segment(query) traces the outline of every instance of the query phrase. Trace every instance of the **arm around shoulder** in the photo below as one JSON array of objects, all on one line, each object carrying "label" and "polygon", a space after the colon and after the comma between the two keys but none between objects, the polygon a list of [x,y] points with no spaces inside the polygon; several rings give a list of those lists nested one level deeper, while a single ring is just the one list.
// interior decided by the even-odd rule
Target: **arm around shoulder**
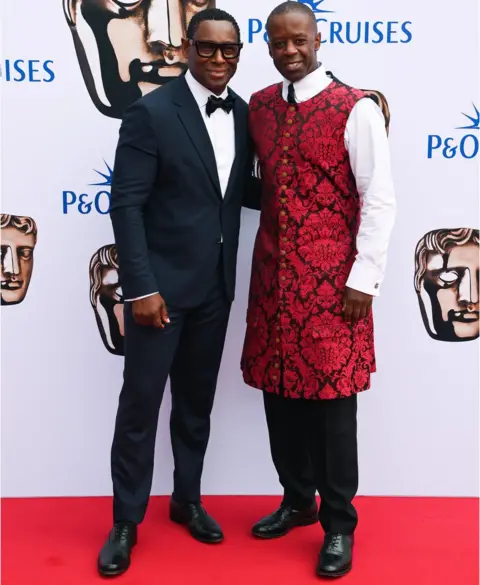
[{"label": "arm around shoulder", "polygon": [[247,173],[249,173],[246,184],[246,187],[243,200],[243,206],[252,210],[261,211],[261,195],[262,189],[260,177],[258,175],[258,161],[254,158],[250,158]]},{"label": "arm around shoulder", "polygon": [[262,190],[260,172],[258,159],[255,153],[255,145],[250,133],[249,131],[248,142],[248,160],[246,172],[248,176],[246,183],[246,188],[243,201],[243,206],[247,208],[259,211],[261,210],[261,194]]}]

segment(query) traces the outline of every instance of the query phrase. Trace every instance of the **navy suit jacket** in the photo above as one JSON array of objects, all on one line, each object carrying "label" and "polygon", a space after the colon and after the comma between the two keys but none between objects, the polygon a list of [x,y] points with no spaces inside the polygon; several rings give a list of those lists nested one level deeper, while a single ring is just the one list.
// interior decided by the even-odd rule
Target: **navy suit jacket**
[{"label": "navy suit jacket", "polygon": [[259,210],[260,185],[253,175],[253,146],[248,133],[248,107],[245,101],[235,94],[234,118],[236,154],[226,192],[222,198],[213,148],[201,112],[183,76],[148,94],[129,107],[123,118],[116,153],[112,184],[110,214],[119,257],[120,279],[125,299],[132,299],[158,291],[168,304],[180,308],[191,308],[202,301],[210,286],[220,258],[222,262],[226,294],[231,301],[234,297],[237,253],[242,205]]}]

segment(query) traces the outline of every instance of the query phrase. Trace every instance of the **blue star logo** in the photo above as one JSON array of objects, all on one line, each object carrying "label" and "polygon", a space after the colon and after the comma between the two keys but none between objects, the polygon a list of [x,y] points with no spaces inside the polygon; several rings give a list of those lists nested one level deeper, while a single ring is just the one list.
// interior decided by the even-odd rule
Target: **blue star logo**
[{"label": "blue star logo", "polygon": [[103,182],[93,183],[89,184],[92,186],[111,186],[112,182],[113,171],[108,164],[104,161],[105,167],[106,165],[106,171],[108,172],[101,172],[95,169],[94,169],[97,174],[103,178]]},{"label": "blue star logo", "polygon": [[326,13],[331,13],[335,12],[331,10],[327,10],[320,8],[321,7],[319,6],[325,2],[325,0],[297,0],[299,3],[308,6],[315,14]]},{"label": "blue star logo", "polygon": [[474,116],[463,113],[461,114],[470,121],[470,124],[465,126],[457,127],[456,129],[474,130],[479,130],[480,126],[480,113],[478,109],[475,105],[476,104],[472,104],[474,109],[475,114],[473,115]]}]

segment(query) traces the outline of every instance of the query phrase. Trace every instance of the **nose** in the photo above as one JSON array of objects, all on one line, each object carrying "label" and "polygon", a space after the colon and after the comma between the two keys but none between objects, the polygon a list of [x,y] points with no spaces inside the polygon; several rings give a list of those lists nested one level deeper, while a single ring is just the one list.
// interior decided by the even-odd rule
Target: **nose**
[{"label": "nose", "polygon": [[220,65],[225,63],[226,62],[223,56],[222,52],[220,48],[217,48],[217,50],[213,56],[212,59],[213,62]]},{"label": "nose", "polygon": [[3,257],[2,262],[2,273],[6,274],[18,276],[20,273],[20,268],[17,255],[12,248],[8,246]]},{"label": "nose", "polygon": [[176,47],[180,47],[182,38],[184,34],[182,1],[178,0],[151,0],[150,5],[148,10],[146,26],[147,32],[147,42],[150,44],[159,43]]},{"label": "nose", "polygon": [[296,53],[297,55],[298,50],[293,41],[289,40],[286,45],[284,52],[285,55],[290,56],[294,56]]},{"label": "nose", "polygon": [[471,304],[478,305],[479,301],[479,287],[477,279],[473,277],[471,270],[467,268],[460,281],[459,288],[459,301],[466,304]]}]

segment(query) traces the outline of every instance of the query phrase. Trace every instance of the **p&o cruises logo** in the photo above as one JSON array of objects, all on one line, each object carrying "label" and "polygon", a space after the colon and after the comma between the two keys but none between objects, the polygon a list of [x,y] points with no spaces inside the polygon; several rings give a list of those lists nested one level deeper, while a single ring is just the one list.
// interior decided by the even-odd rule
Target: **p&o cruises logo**
[{"label": "p&o cruises logo", "polygon": [[429,160],[435,157],[442,157],[446,159],[462,158],[467,159],[473,159],[478,155],[480,144],[478,133],[480,126],[480,113],[475,104],[472,104],[473,108],[470,114],[463,113],[465,120],[464,124],[455,128],[456,131],[464,131],[462,132],[457,132],[455,136],[444,136],[436,134],[430,134],[428,137],[428,144],[427,151]]},{"label": "p&o cruises logo", "polygon": [[[296,0],[301,4],[308,6],[314,12],[322,37],[322,43],[339,44],[394,44],[399,43],[403,44],[410,43],[413,37],[411,21],[393,21],[378,20],[352,21],[336,19],[331,15],[336,12],[330,9],[330,3],[335,0]],[[248,22],[248,42],[252,43],[263,40],[267,42],[267,34],[265,28],[265,22],[258,18],[250,18]]]},{"label": "p&o cruises logo", "polygon": [[62,192],[62,200],[63,214],[79,213],[83,215],[94,213],[105,215],[109,213],[110,205],[110,189],[112,182],[113,171],[108,164],[104,160],[105,168],[103,172],[96,170],[95,171],[102,179],[98,182],[90,183],[88,187],[96,187],[101,189],[91,189],[87,192],[81,193],[71,190],[66,190]]}]

